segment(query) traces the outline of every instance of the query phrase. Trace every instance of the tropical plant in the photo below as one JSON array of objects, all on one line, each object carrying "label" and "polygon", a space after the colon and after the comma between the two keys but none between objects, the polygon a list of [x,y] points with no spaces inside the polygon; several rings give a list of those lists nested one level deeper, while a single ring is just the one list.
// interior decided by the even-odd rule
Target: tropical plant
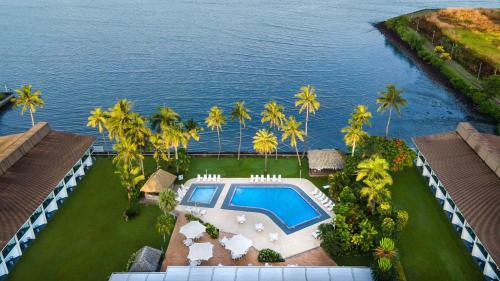
[{"label": "tropical plant", "polygon": [[373,275],[375,281],[386,281],[393,280],[393,265],[391,260],[387,258],[383,257],[379,259],[378,259],[375,265],[375,267],[372,271],[372,275]]},{"label": "tropical plant", "polygon": [[267,248],[259,251],[258,256],[258,261],[262,263],[268,262],[272,263],[277,262],[282,262],[286,261],[282,258],[281,254],[271,249]]},{"label": "tropical plant", "polygon": [[[142,154],[147,142],[147,140],[152,134],[151,130],[145,126],[145,121],[138,113],[132,112],[130,115],[129,129],[127,133],[127,137],[130,138],[131,142],[137,145],[139,153]],[[144,168],[143,157],[138,158],[141,169],[143,176],[145,173]]]},{"label": "tropical plant", "polygon": [[372,118],[372,114],[365,105],[357,105],[353,113],[352,114],[352,124],[356,124],[361,127],[363,125],[371,126],[370,119]]},{"label": "tropical plant", "polygon": [[389,110],[388,119],[385,132],[385,136],[388,137],[389,126],[393,109],[395,109],[399,115],[401,108],[407,105],[407,100],[402,97],[403,90],[397,89],[394,84],[390,84],[386,86],[386,92],[382,92],[379,97],[376,101],[379,106],[377,111],[382,113]]},{"label": "tropical plant", "polygon": [[[286,120],[286,117],[284,113],[284,106],[279,104],[272,100],[272,101],[268,102],[264,107],[264,111],[261,113],[262,117],[261,121],[264,125],[264,123],[269,123],[269,128],[277,134],[277,131],[281,130],[283,125]],[[278,156],[278,146],[276,146],[276,160]]]},{"label": "tropical plant", "polygon": [[121,140],[113,145],[113,149],[117,152],[113,160],[113,163],[120,166],[125,165],[131,167],[135,161],[140,161],[145,157],[139,152],[137,144],[133,143],[130,138],[122,138]]},{"label": "tropical plant", "polygon": [[[305,111],[306,115],[305,126],[305,144],[307,149],[308,128],[309,120],[309,114],[315,114],[319,108],[320,104],[317,100],[317,96],[315,92],[315,87],[308,85],[306,86],[302,86],[299,92],[294,96],[298,98],[295,103],[295,107],[299,107],[299,113]],[[305,154],[305,150],[304,152],[303,156]]]},{"label": "tropical plant", "polygon": [[158,204],[164,215],[168,215],[170,213],[175,209],[177,205],[176,196],[176,192],[170,188],[168,188],[160,192],[159,197]]},{"label": "tropical plant", "polygon": [[157,218],[156,229],[161,236],[162,234],[164,244],[166,244],[166,237],[172,233],[175,223],[175,219],[172,215],[162,214]]},{"label": "tropical plant", "polygon": [[19,95],[12,99],[15,107],[21,107],[21,115],[23,115],[26,110],[29,110],[31,119],[32,126],[36,125],[35,124],[34,114],[39,106],[42,109],[45,103],[41,96],[41,90],[36,90],[32,91],[32,84],[25,84],[27,85],[22,85],[20,89],[16,89],[15,92]]},{"label": "tropical plant", "polygon": [[227,123],[226,122],[226,118],[223,114],[223,111],[217,106],[212,106],[208,114],[208,116],[205,120],[206,126],[212,130],[212,131],[216,130],[218,139],[218,148],[219,146],[218,155],[218,159],[220,158],[221,148],[221,142],[220,133],[222,130],[222,126]]},{"label": "tropical plant", "polygon": [[153,157],[156,163],[156,170],[160,169],[160,160],[162,159],[166,159],[166,155],[163,151],[163,144],[162,135],[158,133],[154,134],[152,134],[149,138],[149,142],[151,145],[153,149]]},{"label": "tropical plant", "polygon": [[163,125],[164,126],[169,126],[175,124],[178,120],[179,122],[180,118],[179,114],[175,112],[172,108],[164,106],[162,107],[158,107],[157,111],[153,114],[150,118],[151,129],[155,130],[157,133],[161,131]]},{"label": "tropical plant", "polygon": [[357,165],[358,171],[356,181],[360,181],[364,179],[371,180],[382,180],[387,182],[387,184],[392,185],[392,178],[389,172],[389,165],[386,160],[380,157],[380,156],[376,154],[367,159],[362,161]]},{"label": "tropical plant", "polygon": [[199,133],[204,130],[203,129],[203,128],[199,126],[198,122],[197,122],[192,119],[190,119],[185,122],[182,122],[183,127],[185,135],[185,137],[186,143],[185,148],[187,152],[189,140],[190,141],[192,139],[199,142],[200,138]]},{"label": "tropical plant", "polygon": [[106,124],[108,131],[110,139],[114,139],[118,142],[124,138],[130,128],[130,124],[132,120],[132,103],[125,99],[122,99],[116,103],[113,107],[108,110],[107,115],[108,116]]},{"label": "tropical plant", "polygon": [[92,114],[88,117],[88,121],[87,126],[90,127],[95,128],[97,127],[99,134],[101,132],[104,145],[105,147],[106,145],[106,138],[104,132],[104,131],[106,127],[106,123],[107,115],[105,111],[104,111],[99,107],[96,108],[89,113]]},{"label": "tropical plant", "polygon": [[240,159],[240,155],[242,142],[242,129],[246,127],[246,120],[251,120],[251,117],[248,110],[245,106],[245,104],[243,101],[239,101],[235,103],[233,108],[231,112],[231,121],[238,120],[239,124],[239,137],[238,156],[238,160]]},{"label": "tropical plant", "polygon": [[135,198],[134,197],[134,192],[138,183],[142,181],[145,177],[141,173],[140,166],[135,166],[124,164],[117,166],[115,173],[119,175],[121,184],[125,187],[127,191],[128,205],[128,209],[130,209],[132,202]]},{"label": "tropical plant", "polygon": [[297,146],[297,140],[304,141],[304,137],[305,133],[304,131],[300,129],[300,127],[302,123],[295,120],[295,117],[291,116],[290,116],[288,120],[286,120],[282,128],[283,133],[282,136],[282,141],[285,142],[289,137],[290,139],[290,146],[295,149],[297,157],[299,164],[300,167],[301,165],[301,161],[298,150]]},{"label": "tropical plant", "polygon": [[363,131],[361,127],[354,124],[350,124],[352,125],[342,128],[341,133],[345,133],[344,138],[344,140],[347,146],[351,146],[351,156],[354,156],[354,153],[356,148],[356,144],[369,134],[364,131]]},{"label": "tropical plant", "polygon": [[374,255],[379,259],[385,257],[383,258],[393,259],[397,257],[397,252],[394,241],[390,238],[384,237],[379,241],[379,246],[377,246],[374,250]]},{"label": "tropical plant", "polygon": [[258,131],[257,131],[255,136],[253,138],[253,147],[256,152],[260,154],[264,154],[265,158],[265,167],[264,171],[267,173],[268,169],[267,168],[267,158],[268,154],[272,153],[276,148],[278,143],[277,138],[273,133],[266,129],[262,129]]},{"label": "tropical plant", "polygon": [[171,125],[164,128],[163,130],[168,136],[169,141],[170,139],[170,144],[174,149],[174,156],[177,161],[178,158],[178,150],[180,146],[186,147],[187,145],[188,136],[183,129],[181,125],[182,124],[177,123],[172,125]]}]

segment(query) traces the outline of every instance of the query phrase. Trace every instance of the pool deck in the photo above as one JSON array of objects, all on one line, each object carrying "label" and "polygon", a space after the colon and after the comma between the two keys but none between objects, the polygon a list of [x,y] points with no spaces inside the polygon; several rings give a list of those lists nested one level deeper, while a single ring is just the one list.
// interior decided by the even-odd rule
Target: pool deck
[{"label": "pool deck", "polygon": [[[317,230],[319,224],[331,221],[331,213],[314,199],[313,200],[328,214],[329,218],[325,220],[306,227],[291,234],[287,234],[270,218],[265,214],[253,212],[222,209],[222,205],[232,183],[233,184],[250,184],[249,178],[222,178],[219,183],[225,184],[222,191],[213,208],[203,207],[208,213],[201,218],[205,221],[214,225],[224,232],[229,233],[241,234],[252,240],[255,248],[258,250],[266,248],[270,248],[279,252],[285,259],[314,249],[320,247],[320,240],[313,238],[312,233]],[[279,184],[291,184],[301,189],[308,195],[317,187],[308,180],[295,178],[283,178]],[[240,225],[235,218],[243,213],[246,217],[246,222]],[[261,223],[265,226],[263,231],[257,232],[253,226],[257,223]],[[269,239],[269,233],[278,233],[278,241],[272,242]],[[180,212],[187,212],[187,206],[178,205],[176,210]],[[184,184],[189,187],[194,183],[201,183],[192,178]],[[258,185],[273,185],[272,181],[262,183],[250,183]]]}]

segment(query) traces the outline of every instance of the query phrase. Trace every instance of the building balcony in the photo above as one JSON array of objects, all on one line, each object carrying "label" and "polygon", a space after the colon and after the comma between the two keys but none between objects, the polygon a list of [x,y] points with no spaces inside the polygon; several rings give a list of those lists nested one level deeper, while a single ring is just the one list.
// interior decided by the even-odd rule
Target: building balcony
[{"label": "building balcony", "polygon": [[34,224],[36,220],[40,217],[40,214],[42,214],[42,210],[40,209],[38,209],[30,218],[31,223]]}]

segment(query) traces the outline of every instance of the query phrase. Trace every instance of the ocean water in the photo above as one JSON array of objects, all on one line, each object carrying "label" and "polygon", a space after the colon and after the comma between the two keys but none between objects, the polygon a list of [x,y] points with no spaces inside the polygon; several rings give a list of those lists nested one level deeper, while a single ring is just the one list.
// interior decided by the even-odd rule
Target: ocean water
[{"label": "ocean water", "polygon": [[[455,129],[458,122],[465,120],[473,122],[481,130],[491,132],[494,126],[485,123],[450,91],[435,82],[401,52],[394,48],[372,24],[397,15],[421,9],[451,6],[499,6],[500,1],[348,0],[263,1],[219,0],[105,0],[0,0],[0,84],[14,89],[27,82],[42,90],[46,106],[35,113],[37,120],[48,120],[55,129],[97,135],[96,131],[85,126],[89,111],[98,106],[108,108],[119,99],[126,98],[134,102],[135,110],[149,116],[160,105],[171,106],[184,117],[203,122],[211,105],[219,105],[228,115],[233,102],[243,99],[252,112],[253,119],[244,131],[243,149],[251,152],[251,136],[262,126],[259,115],[264,104],[272,98],[286,106],[286,115],[298,115],[293,96],[301,85],[315,85],[321,107],[317,114],[311,118],[309,144],[314,148],[344,147],[340,130],[345,126],[350,113],[356,104],[366,104],[374,114],[373,126],[367,130],[373,134],[383,134],[387,116],[376,113],[375,98],[389,82],[404,89],[409,106],[403,109],[401,116],[394,115],[389,134],[408,140],[413,136]],[[0,135],[22,131],[30,127],[29,115],[20,116],[19,110],[0,110]],[[223,150],[235,151],[238,144],[238,123],[229,121],[222,131]],[[205,129],[199,143],[190,144],[190,150],[213,151],[217,149],[216,134]],[[279,150],[288,151],[290,147],[282,144]]]}]

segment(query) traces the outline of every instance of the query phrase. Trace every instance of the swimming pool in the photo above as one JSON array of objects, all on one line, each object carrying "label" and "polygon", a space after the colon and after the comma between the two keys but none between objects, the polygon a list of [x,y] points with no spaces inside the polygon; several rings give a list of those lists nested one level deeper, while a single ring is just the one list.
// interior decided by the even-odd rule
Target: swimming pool
[{"label": "swimming pool", "polygon": [[293,185],[285,184],[256,185],[254,184],[232,184],[221,208],[225,209],[258,212],[268,215],[285,233],[289,234],[331,217],[299,188]]},{"label": "swimming pool", "polygon": [[212,207],[215,205],[224,185],[222,184],[192,184],[188,191],[181,202],[181,205],[195,206],[206,207]]}]

